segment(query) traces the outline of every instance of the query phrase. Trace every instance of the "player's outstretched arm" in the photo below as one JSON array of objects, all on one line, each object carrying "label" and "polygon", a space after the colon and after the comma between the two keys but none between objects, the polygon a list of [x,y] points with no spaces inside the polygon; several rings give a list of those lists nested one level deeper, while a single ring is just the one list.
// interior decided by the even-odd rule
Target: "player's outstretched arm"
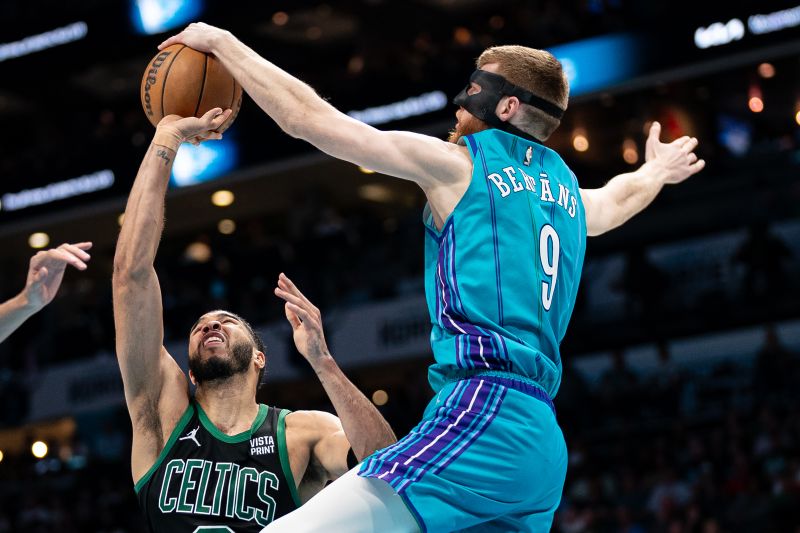
[{"label": "player's outstretched arm", "polygon": [[586,212],[587,233],[591,236],[603,234],[621,225],[648,206],[653,201],[665,184],[673,184],[680,183],[704,168],[705,162],[693,152],[699,144],[696,138],[682,137],[670,143],[662,143],[659,139],[661,128],[659,122],[654,122],[650,130],[646,145],[645,163],[636,171],[619,175],[613,178],[601,189],[580,189]]},{"label": "player's outstretched arm", "polygon": [[181,43],[199,50],[212,53],[220,60],[258,105],[289,135],[306,140],[325,153],[381,173],[413,181],[425,189],[445,184],[461,183],[471,175],[471,161],[466,151],[451,143],[432,137],[409,132],[381,131],[344,114],[325,101],[309,86],[260,56],[228,32],[202,23],[195,23],[162,43],[159,48]]},{"label": "player's outstretched arm", "polygon": [[307,359],[316,373],[331,401],[339,419],[327,413],[306,412],[305,417],[314,417],[316,438],[313,447],[313,456],[322,466],[331,480],[348,471],[347,456],[351,447],[359,461],[374,452],[395,442],[396,438],[390,426],[372,403],[348,380],[329,352],[324,337],[320,312],[297,288],[289,278],[281,273],[275,294],[286,301],[285,308],[286,316],[293,329],[294,340],[299,352]]},{"label": "player's outstretched arm", "polygon": [[124,386],[124,392],[134,429],[132,468],[134,480],[140,479],[151,466],[160,452],[172,428],[188,405],[187,380],[180,368],[163,347],[163,319],[160,286],[153,266],[164,223],[164,201],[173,162],[180,143],[190,139],[220,138],[220,134],[212,132],[231,114],[215,108],[201,118],[165,117],[160,123],[140,167],[129,196],[115,254],[112,287],[116,340],[116,349]]},{"label": "player's outstretched arm", "polygon": [[29,268],[25,287],[19,294],[0,305],[0,343],[4,340],[23,323],[30,317],[52,301],[56,294],[62,281],[66,267],[70,265],[79,270],[85,270],[90,256],[87,251],[92,247],[91,241],[73,244],[65,243],[56,248],[39,252],[30,259]]}]

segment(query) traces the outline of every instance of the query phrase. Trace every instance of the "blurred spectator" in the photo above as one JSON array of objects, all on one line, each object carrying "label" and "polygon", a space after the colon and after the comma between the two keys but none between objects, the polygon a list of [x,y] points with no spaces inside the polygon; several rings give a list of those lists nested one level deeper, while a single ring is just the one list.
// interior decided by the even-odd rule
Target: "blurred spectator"
[{"label": "blurred spectator", "polygon": [[649,381],[649,392],[652,396],[652,401],[657,413],[662,416],[670,416],[674,415],[679,407],[681,390],[680,386],[681,376],[680,370],[673,360],[672,361],[668,344],[664,341],[660,341],[657,345],[658,353],[658,363],[654,374]]},{"label": "blurred spectator", "polygon": [[753,302],[768,298],[787,289],[786,263],[792,256],[791,251],[781,239],[772,233],[766,223],[762,222],[750,226],[748,237],[736,253],[735,259],[744,265],[746,269],[742,290],[747,300]]},{"label": "blurred spectator", "polygon": [[763,346],[757,355],[753,378],[756,393],[765,397],[773,397],[789,387],[794,383],[797,372],[797,359],[781,343],[773,325],[769,325],[765,330]]},{"label": "blurred spectator", "polygon": [[612,367],[603,374],[601,381],[600,391],[605,409],[610,412],[615,412],[625,417],[633,413],[637,408],[636,398],[639,391],[639,380],[635,373],[628,368],[625,359],[625,352],[621,349],[612,351]]},{"label": "blurred spectator", "polygon": [[646,250],[642,247],[632,248],[627,254],[625,270],[620,284],[627,295],[627,312],[629,317],[640,322],[647,327],[654,327],[663,312],[664,296],[669,289],[669,281],[667,276],[648,259]]}]

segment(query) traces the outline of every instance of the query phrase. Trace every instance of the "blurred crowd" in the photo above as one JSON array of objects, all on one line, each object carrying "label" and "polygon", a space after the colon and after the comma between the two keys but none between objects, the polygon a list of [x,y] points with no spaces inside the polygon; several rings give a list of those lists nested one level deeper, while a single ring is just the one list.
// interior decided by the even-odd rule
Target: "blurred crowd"
[{"label": "blurred crowd", "polygon": [[678,368],[664,344],[660,345],[658,366],[648,375],[638,375],[628,368],[623,351],[614,352],[612,365],[593,391],[583,383],[580,375],[572,370],[564,373],[564,389],[558,400],[560,422],[567,436],[570,455],[567,484],[554,529],[560,533],[646,533],[712,533],[731,532],[788,533],[800,531],[800,408],[795,385],[800,377],[800,357],[783,346],[773,329],[767,328],[763,347],[756,356],[754,365],[731,359],[704,369]]},{"label": "blurred crowd", "polygon": [[[411,294],[423,295],[423,231],[418,208],[396,210],[388,214],[370,206],[339,210],[325,205],[321,197],[311,196],[295,199],[296,207],[284,216],[262,217],[239,221],[235,233],[226,236],[214,230],[169,238],[162,242],[156,264],[163,296],[166,341],[184,341],[188,328],[202,312],[220,308],[232,310],[257,325],[284,318],[281,304],[272,292],[279,273],[285,271],[319,308],[329,310]],[[598,280],[591,275],[589,264],[605,256],[594,254],[588,258],[565,348],[582,352],[657,338],[798,316],[800,284],[794,281],[800,270],[800,259],[780,236],[763,223],[744,230],[747,238],[728,260],[741,274],[736,278],[720,276],[714,269],[728,269],[724,263],[709,265],[710,271],[690,273],[696,282],[701,275],[707,288],[689,291],[684,283],[686,264],[666,266],[655,263],[647,248],[634,248],[621,253],[622,267],[606,291],[619,295],[618,313],[603,303],[603,314],[586,308],[587,297]],[[113,249],[95,249],[90,269],[78,275],[67,275],[57,299],[0,346],[0,383],[11,378],[9,372],[29,379],[48,366],[93,356],[98,353],[113,353],[113,317],[111,303],[111,274]],[[0,271],[6,273],[0,285],[0,298],[12,297],[23,285],[26,265],[0,261]],[[189,252],[198,242],[207,247],[208,254],[199,258]],[[7,421],[0,406],[0,426]]]}]

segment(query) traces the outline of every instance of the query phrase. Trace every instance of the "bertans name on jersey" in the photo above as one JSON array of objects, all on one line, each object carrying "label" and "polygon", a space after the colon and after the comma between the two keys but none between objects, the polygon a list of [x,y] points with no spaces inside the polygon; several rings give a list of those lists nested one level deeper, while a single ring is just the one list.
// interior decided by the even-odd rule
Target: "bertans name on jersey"
[{"label": "bertans name on jersey", "polygon": [[261,436],[249,440],[251,445],[250,454],[253,455],[260,455],[273,454],[275,451],[275,444],[272,436]]},{"label": "bertans name on jersey", "polygon": [[539,173],[539,190],[542,192],[538,193],[536,179],[526,173],[518,166],[519,177],[513,167],[509,166],[502,169],[502,174],[497,172],[489,174],[487,177],[499,190],[501,197],[505,198],[511,194],[526,191],[539,195],[541,201],[555,203],[566,210],[571,218],[575,217],[577,209],[577,200],[574,193],[562,184],[558,184],[558,196],[554,196],[548,175],[544,173]]}]

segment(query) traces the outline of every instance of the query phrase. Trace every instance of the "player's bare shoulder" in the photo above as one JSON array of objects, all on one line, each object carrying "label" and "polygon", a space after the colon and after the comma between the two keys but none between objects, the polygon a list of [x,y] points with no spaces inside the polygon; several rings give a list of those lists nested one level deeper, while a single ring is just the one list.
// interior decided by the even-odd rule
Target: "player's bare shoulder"
[{"label": "player's bare shoulder", "polygon": [[325,436],[342,428],[341,423],[336,415],[322,411],[302,410],[289,413],[285,418],[287,441],[291,435],[293,440],[297,439],[306,443],[311,446]]}]

